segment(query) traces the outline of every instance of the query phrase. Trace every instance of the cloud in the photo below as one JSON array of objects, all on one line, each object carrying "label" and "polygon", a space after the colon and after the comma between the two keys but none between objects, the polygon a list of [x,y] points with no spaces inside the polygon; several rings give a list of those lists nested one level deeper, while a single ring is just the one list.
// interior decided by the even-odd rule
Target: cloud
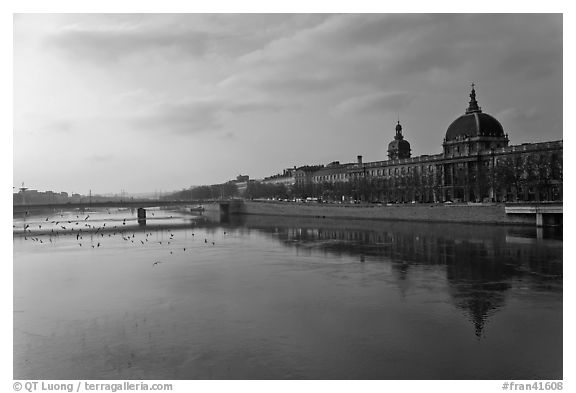
[{"label": "cloud", "polygon": [[[110,135],[131,141],[136,135],[146,139],[142,145],[164,146],[168,155],[182,147],[182,136],[212,132],[214,138],[198,138],[202,143],[216,141],[228,145],[230,135],[243,142],[250,133],[278,138],[289,128],[292,140],[320,138],[326,134],[343,136],[333,139],[333,154],[344,154],[349,147],[349,124],[354,124],[369,135],[377,134],[375,114],[401,114],[420,133],[410,137],[414,147],[438,147],[438,135],[427,131],[437,129],[441,135],[449,122],[467,106],[470,81],[478,84],[480,105],[491,113],[510,108],[495,114],[516,141],[525,137],[527,141],[561,135],[562,43],[562,15],[478,14],[425,15],[413,14],[273,14],[220,14],[124,15],[41,14],[20,16],[15,19],[15,140],[21,146],[43,153],[46,140],[61,146],[65,154],[48,158],[63,159],[71,143],[104,155],[111,151],[98,145]],[[288,149],[295,152],[290,159],[303,162],[315,161],[306,149]],[[45,120],[20,120],[17,116],[31,112],[47,114]],[[262,168],[262,159],[247,145],[246,163],[259,157],[253,168]],[[270,143],[271,157],[281,157],[286,144]],[[331,119],[330,114],[350,118]],[[357,148],[375,149],[372,145]]]},{"label": "cloud", "polygon": [[116,158],[113,154],[93,154],[95,155],[87,156],[86,160],[91,162],[98,163],[108,162]]},{"label": "cloud", "polygon": [[306,26],[316,20],[316,16],[284,14],[105,14],[81,14],[70,16],[61,16],[63,24],[67,20],[72,21],[57,30],[50,30],[42,42],[49,47],[59,49],[77,59],[105,62],[118,61],[131,56],[141,54],[155,56],[159,59],[172,55],[199,58],[213,54],[218,57],[237,57],[253,51],[294,28]]},{"label": "cloud", "polygon": [[159,104],[149,110],[144,114],[136,116],[129,120],[132,128],[179,134],[188,134],[218,130],[222,128],[226,120],[232,116],[250,113],[265,113],[281,109],[281,107],[272,103],[251,101],[238,102],[214,99],[210,100]]},{"label": "cloud", "polygon": [[192,56],[203,56],[210,48],[210,38],[207,34],[197,31],[174,31],[168,30],[161,31],[145,30],[131,27],[127,28],[101,29],[87,29],[69,28],[47,37],[45,41],[47,45],[59,48],[75,58],[103,62],[117,61],[124,57],[137,53],[149,53],[157,55],[168,52],[173,51]]},{"label": "cloud", "polygon": [[74,121],[67,119],[57,119],[59,120],[52,121],[38,128],[39,133],[49,133],[47,134],[56,133],[68,133],[72,131],[74,127]]},{"label": "cloud", "polygon": [[253,52],[246,54],[239,59],[241,63],[247,64],[264,63],[276,63],[298,59],[303,62],[310,60],[315,61],[323,58],[328,54],[338,55],[344,60],[347,56],[349,51],[355,48],[378,46],[408,32],[412,33],[421,30],[423,26],[429,23],[433,16],[419,15],[410,16],[395,14],[340,14],[336,15],[327,15],[314,25],[296,30],[289,34],[284,35]]},{"label": "cloud", "polygon": [[496,117],[503,120],[512,121],[516,121],[531,122],[537,119],[542,116],[542,112],[535,107],[521,109],[514,107],[509,107],[497,113]]},{"label": "cloud", "polygon": [[434,23],[417,30],[412,34],[407,34],[404,40],[398,42],[397,56],[389,64],[389,70],[397,74],[408,76],[413,74],[425,76],[434,72],[443,72],[449,77],[457,72],[475,76],[475,78],[490,79],[517,77],[540,77],[554,72],[560,68],[562,63],[562,20],[560,15],[492,14],[465,14],[442,16]]},{"label": "cloud", "polygon": [[387,113],[397,114],[398,113],[405,110],[417,96],[416,94],[405,92],[378,92],[374,93],[366,94],[347,99],[337,105],[334,111],[338,114],[345,114],[349,113],[360,114]]},{"label": "cloud", "polygon": [[495,116],[502,124],[506,133],[511,133],[511,138],[518,142],[517,137],[521,141],[534,142],[532,141],[550,140],[548,135],[557,135],[556,139],[561,139],[563,132],[562,115],[561,111],[554,113],[550,109],[540,105],[535,105],[523,108],[513,107],[509,107],[497,113]]},{"label": "cloud", "polygon": [[495,116],[502,124],[506,132],[510,131],[525,130],[535,126],[541,129],[550,127],[550,124],[546,124],[544,119],[548,119],[545,112],[542,108],[536,107],[519,108],[515,107],[509,107],[497,113]]},{"label": "cloud", "polygon": [[[300,29],[271,41],[256,50],[238,58],[234,73],[223,83],[270,94],[310,94],[329,93],[345,89],[369,89],[375,86],[384,89],[402,89],[419,82],[433,84],[441,78],[445,80],[461,78],[475,80],[516,77],[520,74],[542,76],[554,72],[562,62],[560,37],[561,19],[558,15],[545,18],[544,26],[538,27],[541,15],[493,15],[479,14],[455,15],[345,14],[325,16],[314,25]],[[529,21],[534,27],[527,25]]]},{"label": "cloud", "polygon": [[27,113],[21,115],[15,116],[15,129],[19,132],[25,132],[30,135],[34,135],[38,136],[45,135],[52,135],[57,134],[64,135],[72,133],[79,125],[77,119],[65,118],[56,118],[48,115],[37,113]]},{"label": "cloud", "polygon": [[[102,16],[68,26],[50,34],[45,41],[77,58],[102,62],[118,61],[135,56],[139,56],[117,75],[134,82],[134,89],[141,83],[151,84],[154,90],[190,85],[195,91],[198,85],[221,81],[211,87],[218,89],[224,94],[235,93],[284,102],[301,102],[304,96],[365,94],[376,87],[383,90],[406,90],[418,83],[434,84],[441,79],[485,80],[526,75],[543,76],[554,71],[562,59],[556,44],[561,16],[549,16],[543,27],[538,27],[539,15],[431,14],[399,14],[273,15],[259,14],[237,15],[232,14],[210,15],[128,15],[124,17]],[[220,123],[212,110],[201,123]],[[154,66],[155,60],[162,62],[159,68]],[[535,27],[527,28],[526,19]]]}]

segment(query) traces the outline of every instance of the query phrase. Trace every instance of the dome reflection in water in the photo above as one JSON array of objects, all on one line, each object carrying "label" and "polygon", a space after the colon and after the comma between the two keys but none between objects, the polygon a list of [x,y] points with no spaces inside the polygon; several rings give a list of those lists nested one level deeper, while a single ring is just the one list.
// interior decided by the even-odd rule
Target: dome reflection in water
[{"label": "dome reflection in water", "polygon": [[[20,234],[25,222],[32,228],[46,216],[15,218],[14,247],[14,379],[492,379],[562,379],[562,232],[550,228],[539,238],[535,228],[375,221],[283,218],[261,216],[231,217],[227,222],[214,221],[181,212],[159,210],[147,217],[146,226],[138,226],[136,212],[90,213],[91,225],[100,228],[105,221],[107,230],[84,233],[81,241],[71,234],[50,235],[50,229],[32,236]],[[121,233],[113,227],[125,227]]]}]

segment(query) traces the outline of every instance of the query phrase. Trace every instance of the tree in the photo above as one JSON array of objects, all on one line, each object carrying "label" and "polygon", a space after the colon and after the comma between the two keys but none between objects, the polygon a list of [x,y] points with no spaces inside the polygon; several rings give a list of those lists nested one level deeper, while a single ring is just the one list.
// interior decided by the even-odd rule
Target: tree
[{"label": "tree", "polygon": [[289,193],[287,187],[283,184],[269,184],[257,182],[249,182],[245,194],[246,199],[247,198],[288,198]]},{"label": "tree", "polygon": [[500,189],[506,189],[512,185],[514,189],[514,197],[515,201],[523,199],[523,195],[519,195],[523,184],[524,186],[524,174],[525,170],[523,157],[517,154],[516,155],[499,158],[495,164],[497,164],[490,169],[490,174],[495,190]]},{"label": "tree", "polygon": [[489,197],[489,191],[493,182],[492,181],[493,177],[489,166],[490,162],[487,160],[478,160],[475,164],[475,168],[470,171],[471,175],[470,181],[470,185],[474,190],[476,202],[481,202],[485,198]]},{"label": "tree", "polygon": [[551,163],[547,156],[541,154],[539,155],[529,155],[526,160],[526,180],[529,186],[535,187],[537,201],[538,200],[549,200],[548,194],[549,194],[553,171]]},{"label": "tree", "polygon": [[406,184],[408,192],[412,201],[420,201],[422,193],[421,186],[422,180],[418,171],[416,168],[414,168],[406,174]]}]

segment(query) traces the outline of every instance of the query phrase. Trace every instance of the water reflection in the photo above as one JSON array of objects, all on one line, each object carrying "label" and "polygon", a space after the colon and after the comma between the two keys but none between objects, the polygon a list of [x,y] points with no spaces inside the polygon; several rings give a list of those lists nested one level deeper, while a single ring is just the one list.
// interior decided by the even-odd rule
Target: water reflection
[{"label": "water reflection", "polygon": [[347,255],[357,257],[362,264],[369,258],[371,262],[389,262],[402,292],[407,292],[411,267],[415,265],[444,265],[448,289],[455,306],[466,314],[474,327],[475,335],[480,338],[488,319],[505,305],[506,295],[515,281],[522,281],[526,290],[562,293],[562,231],[558,228],[547,228],[544,239],[538,235],[536,228],[478,225],[393,222],[347,221],[286,218],[279,219],[263,216],[236,216],[233,225],[246,227],[258,230],[281,242],[283,246],[328,253],[336,256]]},{"label": "water reflection", "polygon": [[549,230],[540,238],[534,228],[294,218],[285,217],[200,215],[185,210],[147,209],[145,226],[140,226],[137,210],[119,209],[111,211],[53,211],[14,217],[14,378],[19,379],[248,379],[278,379],[301,378],[324,379],[554,379],[562,377],[562,232]]}]

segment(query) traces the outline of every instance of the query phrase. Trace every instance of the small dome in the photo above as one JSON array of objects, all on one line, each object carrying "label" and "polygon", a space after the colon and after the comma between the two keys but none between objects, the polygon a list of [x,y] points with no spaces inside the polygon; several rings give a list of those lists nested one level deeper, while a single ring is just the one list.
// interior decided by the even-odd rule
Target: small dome
[{"label": "small dome", "polygon": [[407,141],[403,139],[398,139],[400,140],[394,140],[388,144],[388,151],[393,150],[410,151],[410,143]]},{"label": "small dome", "polygon": [[409,158],[411,150],[410,147],[410,143],[403,138],[402,131],[402,127],[398,120],[398,123],[395,128],[396,130],[396,134],[393,141],[390,142],[388,146],[388,155],[389,159],[398,159]]}]

